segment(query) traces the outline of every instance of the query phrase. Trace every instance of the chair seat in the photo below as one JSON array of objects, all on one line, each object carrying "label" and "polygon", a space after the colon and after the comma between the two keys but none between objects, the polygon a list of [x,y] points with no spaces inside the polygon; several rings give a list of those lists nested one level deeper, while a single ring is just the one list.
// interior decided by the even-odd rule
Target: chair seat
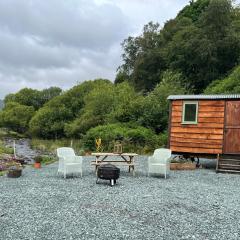
[{"label": "chair seat", "polygon": [[81,165],[81,163],[65,163],[66,166],[72,166],[77,165]]}]

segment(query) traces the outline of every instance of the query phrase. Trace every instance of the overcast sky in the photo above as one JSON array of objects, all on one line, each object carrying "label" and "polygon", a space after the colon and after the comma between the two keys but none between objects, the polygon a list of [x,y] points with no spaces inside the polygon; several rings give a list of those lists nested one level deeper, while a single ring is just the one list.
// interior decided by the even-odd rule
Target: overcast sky
[{"label": "overcast sky", "polygon": [[163,26],[164,22],[169,19],[175,17],[179,10],[189,2],[188,0],[68,0],[50,0],[46,1],[42,0],[0,0],[0,99],[10,92],[15,92],[24,87],[28,87],[40,89],[52,86],[58,86],[64,89],[68,89],[79,82],[100,77],[114,80],[116,72],[116,68],[120,65],[122,52],[120,44],[124,39],[131,35],[135,35],[141,32],[143,25],[151,21],[158,22]]}]

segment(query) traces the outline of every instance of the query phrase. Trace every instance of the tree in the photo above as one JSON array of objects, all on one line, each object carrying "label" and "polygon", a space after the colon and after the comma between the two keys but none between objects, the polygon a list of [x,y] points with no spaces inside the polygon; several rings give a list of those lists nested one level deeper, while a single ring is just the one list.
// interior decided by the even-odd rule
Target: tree
[{"label": "tree", "polygon": [[158,23],[155,24],[151,22],[144,26],[142,35],[135,37],[128,37],[122,44],[124,51],[123,56],[123,65],[119,67],[117,77],[115,81],[116,83],[120,81],[121,82],[125,79],[129,81],[137,90],[142,90],[147,91],[152,90],[156,84],[157,80],[160,76],[161,70],[164,66],[164,62],[160,51],[158,51],[158,47],[159,43],[158,38],[159,27],[160,27]]},{"label": "tree", "polygon": [[3,110],[3,111],[0,112],[0,126],[3,127],[16,131],[20,133],[26,133],[28,129],[28,125],[30,120],[34,114],[34,108],[31,106],[27,106],[14,102],[9,102],[11,103],[7,103]]},{"label": "tree", "polygon": [[224,77],[228,72],[238,65],[240,53],[240,13],[239,8],[232,5],[232,1],[228,0],[199,0],[195,1],[191,1],[189,5],[183,8],[179,13],[176,18],[168,21],[160,31],[159,25],[151,23],[145,26],[141,35],[136,37],[130,37],[123,42],[123,62],[118,71],[116,81],[127,81],[133,85],[137,91],[149,92],[161,81],[164,71],[168,70],[181,73],[184,77],[183,80],[189,80],[184,85],[188,87],[195,93],[201,93],[210,83],[216,79]]},{"label": "tree", "polygon": [[145,98],[142,109],[143,109],[141,116],[140,115],[137,123],[145,127],[153,129],[157,133],[164,132],[167,128],[168,124],[169,106],[169,102],[166,98],[170,95],[180,94],[184,94],[187,92],[185,88],[181,86],[182,76],[180,73],[175,73],[170,71],[166,71],[163,75],[161,83],[157,85],[153,91],[147,96]]},{"label": "tree", "polygon": [[109,82],[103,82],[99,88],[95,88],[86,95],[84,99],[84,107],[78,117],[74,121],[70,123],[65,125],[65,134],[69,136],[82,136],[89,129],[98,125],[104,124],[106,120],[105,116],[112,111],[114,103],[114,85]]},{"label": "tree", "polygon": [[199,0],[197,1],[191,0],[189,5],[188,5],[185,7],[179,12],[177,17],[179,18],[186,17],[190,19],[194,22],[198,21],[202,13],[205,12],[206,8],[209,6],[210,0]]},{"label": "tree", "polygon": [[129,122],[132,115],[129,112],[129,106],[133,100],[136,100],[138,95],[136,93],[133,87],[132,87],[127,83],[123,83],[115,85],[107,83],[101,85],[101,88],[96,88],[91,91],[84,99],[85,105],[81,113],[72,123],[66,124],[65,131],[66,135],[71,136],[75,136],[79,137],[86,133],[89,129],[98,125],[115,122]]},{"label": "tree", "polygon": [[59,104],[58,106],[49,108],[50,107],[44,107],[42,108],[34,115],[29,124],[30,134],[31,132],[32,136],[36,136],[44,138],[54,138],[56,139],[63,136],[63,132],[64,126],[67,120],[71,118],[72,114],[71,110],[67,108],[64,104]]},{"label": "tree", "polygon": [[49,101],[57,96],[58,96],[62,93],[62,89],[58,87],[49,87],[51,88],[44,89],[41,91],[40,92],[39,105],[42,106]]},{"label": "tree", "polygon": [[103,79],[98,79],[93,81],[87,81],[83,83],[76,86],[62,94],[52,99],[48,102],[41,108],[37,112],[33,119],[31,120],[30,125],[30,130],[33,135],[45,138],[50,138],[52,137],[57,138],[65,136],[64,129],[66,124],[72,122],[75,118],[79,117],[82,113],[85,103],[84,99],[94,88],[101,89],[102,84],[112,84],[109,80]]},{"label": "tree", "polygon": [[37,110],[41,107],[47,102],[53,98],[61,94],[62,90],[60,88],[56,87],[52,87],[50,88],[41,90],[43,91],[34,90],[36,89],[24,88],[22,89],[18,92],[14,94],[10,94],[6,96],[4,100],[5,104],[9,103],[10,102],[14,102],[18,103],[22,105],[31,106],[33,106],[35,110]]}]

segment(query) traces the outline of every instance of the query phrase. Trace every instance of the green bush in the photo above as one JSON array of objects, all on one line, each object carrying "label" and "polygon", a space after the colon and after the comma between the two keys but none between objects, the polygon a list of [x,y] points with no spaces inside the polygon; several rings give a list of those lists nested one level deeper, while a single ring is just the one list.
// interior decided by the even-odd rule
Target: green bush
[{"label": "green bush", "polygon": [[41,163],[42,161],[42,156],[37,156],[35,157],[34,158],[34,162],[37,163]]},{"label": "green bush", "polygon": [[13,154],[13,148],[9,147],[5,147],[1,141],[0,142],[0,154]]},{"label": "green bush", "polygon": [[6,104],[5,108],[0,112],[0,126],[3,127],[16,131],[20,133],[25,133],[28,129],[28,125],[30,120],[34,114],[34,109],[32,106],[28,106],[22,105],[18,103],[12,102]]},{"label": "green bush", "polygon": [[47,155],[42,155],[41,158],[41,163],[47,165],[55,162],[56,160],[57,162],[57,158],[53,156]]},{"label": "green bush", "polygon": [[221,80],[217,80],[213,82],[209,85],[205,91],[205,94],[235,94],[240,93],[240,80],[239,82],[240,76],[240,66],[238,66],[232,73],[225,78]]},{"label": "green bush", "polygon": [[39,163],[47,165],[55,162],[56,160],[57,162],[57,158],[53,156],[47,155],[38,155],[40,156],[36,156],[34,159],[35,163]]},{"label": "green bush", "polygon": [[152,130],[139,126],[135,124],[123,124],[117,123],[115,124],[109,124],[96,127],[89,130],[84,137],[83,140],[85,148],[94,151],[96,150],[95,143],[95,139],[100,138],[102,139],[103,151],[113,151],[114,141],[118,139],[122,139],[123,147],[123,151],[127,152],[130,151],[134,151],[140,153],[144,153],[149,152],[156,148],[160,146],[159,144],[159,136],[155,134]]}]

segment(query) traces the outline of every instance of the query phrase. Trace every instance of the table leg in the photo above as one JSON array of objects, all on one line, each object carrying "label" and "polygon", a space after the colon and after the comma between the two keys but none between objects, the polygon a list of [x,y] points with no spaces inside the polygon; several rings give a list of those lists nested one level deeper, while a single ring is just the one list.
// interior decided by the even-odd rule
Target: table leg
[{"label": "table leg", "polygon": [[132,167],[131,165],[133,176],[135,176],[135,170],[134,161],[134,157],[132,156],[128,157],[130,158],[130,164],[132,164]]},{"label": "table leg", "polygon": [[135,176],[135,169],[133,165],[132,168],[133,176]]}]

